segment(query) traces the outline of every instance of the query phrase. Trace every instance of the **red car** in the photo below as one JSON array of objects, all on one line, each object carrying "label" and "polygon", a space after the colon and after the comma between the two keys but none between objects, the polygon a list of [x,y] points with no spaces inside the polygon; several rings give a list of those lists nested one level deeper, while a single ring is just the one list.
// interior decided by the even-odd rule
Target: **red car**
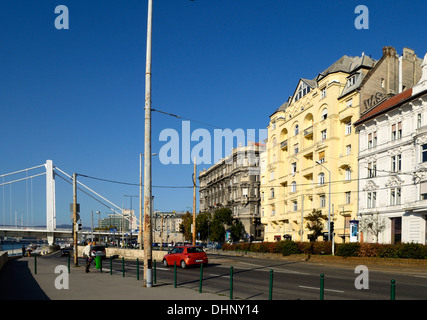
[{"label": "red car", "polygon": [[200,246],[175,246],[169,253],[164,256],[163,260],[163,264],[165,267],[169,266],[173,266],[175,262],[183,268],[185,268],[190,265],[194,265],[201,264],[208,265],[208,259],[206,254]]}]

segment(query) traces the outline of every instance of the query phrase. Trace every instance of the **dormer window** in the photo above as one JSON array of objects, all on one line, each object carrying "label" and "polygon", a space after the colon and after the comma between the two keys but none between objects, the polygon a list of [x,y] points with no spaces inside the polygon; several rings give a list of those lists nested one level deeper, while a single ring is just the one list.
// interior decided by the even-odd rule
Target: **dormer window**
[{"label": "dormer window", "polygon": [[311,90],[310,86],[309,86],[304,82],[302,81],[298,89],[295,97],[295,101],[297,101],[299,100],[310,92]]},{"label": "dormer window", "polygon": [[353,86],[356,82],[358,75],[359,74],[355,74],[351,76],[350,76],[347,81],[347,87],[349,87]]}]

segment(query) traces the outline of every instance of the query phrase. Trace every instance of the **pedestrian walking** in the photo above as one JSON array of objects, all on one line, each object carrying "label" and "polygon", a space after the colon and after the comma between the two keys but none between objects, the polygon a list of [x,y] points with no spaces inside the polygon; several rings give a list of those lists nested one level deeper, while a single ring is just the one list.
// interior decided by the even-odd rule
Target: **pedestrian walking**
[{"label": "pedestrian walking", "polygon": [[83,256],[86,260],[86,273],[90,272],[90,266],[92,259],[90,253],[92,246],[92,242],[89,242],[84,248],[83,252]]},{"label": "pedestrian walking", "polygon": [[22,247],[22,255],[24,258],[26,250],[24,244]]}]

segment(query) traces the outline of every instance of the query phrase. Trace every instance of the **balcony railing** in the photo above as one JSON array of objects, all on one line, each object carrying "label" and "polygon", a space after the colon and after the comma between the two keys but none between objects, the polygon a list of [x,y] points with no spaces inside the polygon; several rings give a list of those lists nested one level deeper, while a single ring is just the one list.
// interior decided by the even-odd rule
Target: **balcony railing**
[{"label": "balcony railing", "polygon": [[313,134],[313,126],[311,126],[307,128],[304,130],[304,136],[308,136]]},{"label": "balcony railing", "polygon": [[288,140],[287,139],[281,142],[281,148],[282,150],[286,148],[287,148],[288,144]]}]

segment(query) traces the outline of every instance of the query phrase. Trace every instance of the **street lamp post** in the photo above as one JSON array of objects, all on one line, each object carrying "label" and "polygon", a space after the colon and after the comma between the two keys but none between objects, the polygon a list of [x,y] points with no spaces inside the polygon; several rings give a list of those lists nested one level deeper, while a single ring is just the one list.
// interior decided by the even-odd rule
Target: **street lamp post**
[{"label": "street lamp post", "polygon": [[328,241],[332,240],[331,239],[331,231],[330,227],[331,217],[331,174],[330,170],[325,167],[321,162],[317,161],[316,162],[317,164],[321,166],[326,170],[328,171],[329,175],[329,205],[328,222]]},{"label": "street lamp post", "polygon": [[[152,287],[152,246],[151,223],[152,208],[151,199],[152,184],[151,165],[151,156],[145,156],[144,159],[144,235],[143,233],[144,241],[144,287]],[[153,0],[148,0],[147,27],[147,37],[146,60],[145,91],[145,155],[151,155],[151,73],[152,51],[152,31],[153,9]]]}]

